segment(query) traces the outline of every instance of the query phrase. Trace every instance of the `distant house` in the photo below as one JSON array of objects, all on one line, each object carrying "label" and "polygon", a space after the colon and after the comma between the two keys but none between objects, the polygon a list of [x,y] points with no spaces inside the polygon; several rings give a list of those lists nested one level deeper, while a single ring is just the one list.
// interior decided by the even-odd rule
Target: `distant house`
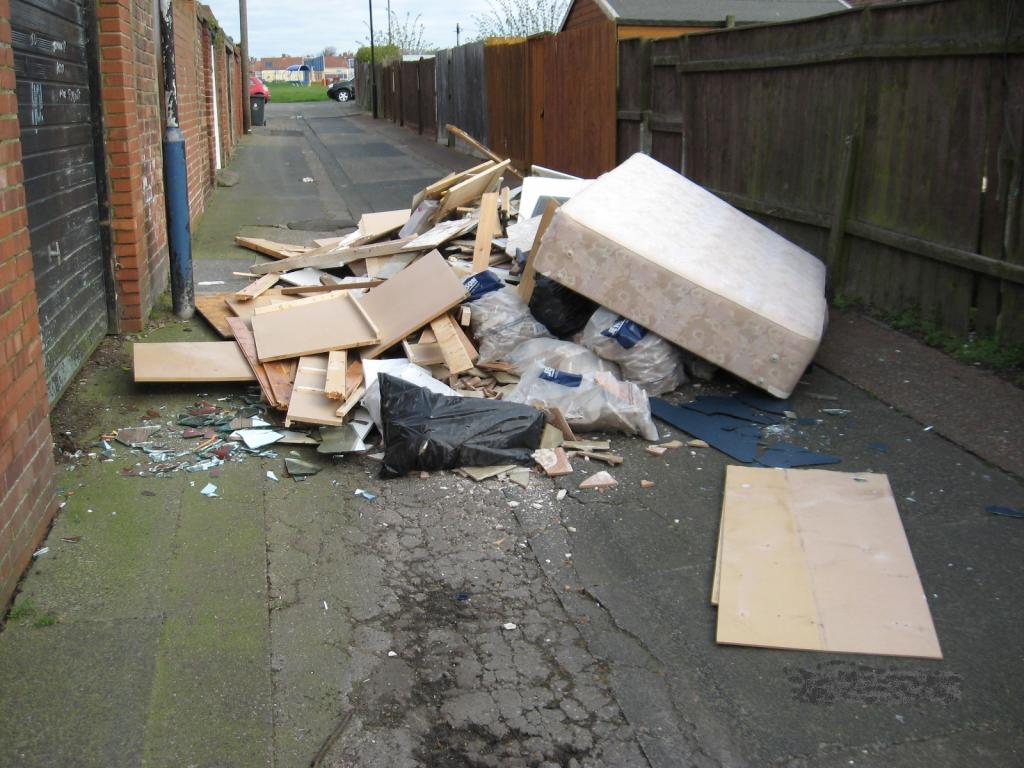
[{"label": "distant house", "polygon": [[268,82],[288,81],[301,83],[332,81],[336,79],[350,80],[354,75],[354,54],[344,53],[340,55],[324,56],[320,55],[311,57],[282,55],[277,57],[265,57],[252,60],[251,69],[253,74]]},{"label": "distant house", "polygon": [[851,6],[843,0],[572,0],[563,18],[559,31],[570,30],[610,21],[616,25],[617,39],[670,37],[724,27],[730,19],[736,25],[790,21],[845,10]]}]

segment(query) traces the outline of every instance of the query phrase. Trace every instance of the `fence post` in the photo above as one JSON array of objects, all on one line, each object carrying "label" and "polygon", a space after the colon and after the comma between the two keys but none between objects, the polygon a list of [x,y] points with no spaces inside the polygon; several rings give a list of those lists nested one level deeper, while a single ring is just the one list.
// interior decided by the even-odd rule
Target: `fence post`
[{"label": "fence post", "polygon": [[651,155],[652,143],[652,136],[650,126],[650,117],[652,109],[652,76],[651,53],[652,40],[643,38],[640,45],[640,104],[642,115],[640,130],[640,151],[647,155]]},{"label": "fence post", "polygon": [[827,249],[827,281],[829,297],[834,297],[837,287],[841,285],[846,271],[845,246],[845,236],[855,175],[858,145],[858,136],[852,133],[844,138],[836,189],[833,206]]}]

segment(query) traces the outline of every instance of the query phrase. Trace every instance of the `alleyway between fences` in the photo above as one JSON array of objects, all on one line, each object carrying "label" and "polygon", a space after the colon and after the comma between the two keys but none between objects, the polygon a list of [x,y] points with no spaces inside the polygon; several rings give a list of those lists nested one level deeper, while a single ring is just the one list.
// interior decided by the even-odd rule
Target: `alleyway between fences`
[{"label": "alleyway between fences", "polygon": [[[701,766],[1004,766],[1021,765],[1024,675],[1019,628],[1024,625],[1024,522],[986,513],[989,505],[1024,508],[1024,396],[1020,390],[855,315],[835,314],[818,359],[792,397],[810,448],[843,457],[836,470],[888,473],[942,646],[942,662],[718,646],[709,598],[727,457],[711,449],[677,450],[655,458],[640,438],[606,435],[625,462],[615,470],[619,487],[601,495],[578,492],[578,479],[534,476],[527,488],[496,478],[479,483],[444,472],[379,481],[377,460],[355,455],[334,463],[305,446],[276,446],[278,457],[252,457],[205,472],[133,477],[138,456],[117,442],[107,462],[97,441],[112,430],[137,426],[150,414],[165,425],[200,403],[241,403],[243,385],[135,385],[131,375],[131,341],[216,340],[202,317],[180,323],[163,308],[142,335],[107,338],[53,412],[62,510],[23,583],[0,639],[0,766],[239,766],[545,766]],[[232,244],[237,234],[299,244],[354,226],[363,212],[403,208],[424,185],[478,161],[343,104],[270,104],[267,124],[242,141],[230,167],[238,183],[216,190],[194,235],[197,292],[242,289],[253,254]],[[281,463],[291,450],[323,469],[301,483],[286,476]],[[680,397],[731,392],[737,383],[723,374],[711,384],[683,386]],[[659,423],[665,439],[688,437]],[[200,494],[208,481],[217,485],[217,498]]]}]

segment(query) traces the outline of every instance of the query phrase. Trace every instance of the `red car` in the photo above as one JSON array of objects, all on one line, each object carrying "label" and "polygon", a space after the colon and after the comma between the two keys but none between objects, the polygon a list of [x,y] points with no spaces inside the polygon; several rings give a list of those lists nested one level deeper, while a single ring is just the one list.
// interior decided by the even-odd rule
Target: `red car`
[{"label": "red car", "polygon": [[268,104],[272,98],[268,87],[258,76],[251,76],[249,92],[250,96],[257,95],[263,95]]}]

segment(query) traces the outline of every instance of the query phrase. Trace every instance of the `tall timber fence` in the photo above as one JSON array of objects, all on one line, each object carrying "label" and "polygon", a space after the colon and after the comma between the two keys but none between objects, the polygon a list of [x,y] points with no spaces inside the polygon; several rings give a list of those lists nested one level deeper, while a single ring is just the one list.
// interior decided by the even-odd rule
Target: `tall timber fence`
[{"label": "tall timber fence", "polygon": [[826,261],[833,294],[859,298],[891,313],[915,309],[949,333],[997,335],[1003,342],[1024,343],[1024,249],[1021,234],[1024,123],[1024,21],[1019,3],[996,0],[948,0],[875,7],[797,22],[651,41],[630,40],[619,43],[618,160],[640,150],[678,170]]}]

